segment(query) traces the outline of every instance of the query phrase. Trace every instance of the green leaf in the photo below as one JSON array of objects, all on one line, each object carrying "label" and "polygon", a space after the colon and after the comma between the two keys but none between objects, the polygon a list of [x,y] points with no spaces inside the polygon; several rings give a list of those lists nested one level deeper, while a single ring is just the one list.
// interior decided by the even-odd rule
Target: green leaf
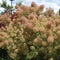
[{"label": "green leaf", "polygon": [[38,52],[31,52],[27,54],[27,59],[31,59],[37,56],[38,54]]}]

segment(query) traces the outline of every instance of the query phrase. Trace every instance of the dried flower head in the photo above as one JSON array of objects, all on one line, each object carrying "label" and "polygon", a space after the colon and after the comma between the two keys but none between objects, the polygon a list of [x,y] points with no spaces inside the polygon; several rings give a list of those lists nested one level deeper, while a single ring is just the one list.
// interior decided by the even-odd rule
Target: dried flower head
[{"label": "dried flower head", "polygon": [[39,27],[33,27],[32,30],[33,28],[33,32],[35,32],[39,31]]},{"label": "dried flower head", "polygon": [[34,2],[32,2],[31,5],[31,7],[37,7],[37,4]]},{"label": "dried flower head", "polygon": [[49,30],[52,26],[52,22],[51,21],[48,21],[46,22],[46,26]]},{"label": "dried flower head", "polygon": [[42,41],[42,45],[43,47],[47,46],[47,42],[46,41]]},{"label": "dried flower head", "polygon": [[44,7],[44,5],[41,5],[38,7],[40,11],[43,11]]},{"label": "dried flower head", "polygon": [[59,38],[60,36],[60,31],[59,29],[56,33]]},{"label": "dried flower head", "polygon": [[52,36],[48,36],[47,41],[47,42],[52,44],[54,41],[54,37]]},{"label": "dried flower head", "polygon": [[33,24],[29,22],[28,22],[25,24],[26,28],[31,29],[33,28]]}]

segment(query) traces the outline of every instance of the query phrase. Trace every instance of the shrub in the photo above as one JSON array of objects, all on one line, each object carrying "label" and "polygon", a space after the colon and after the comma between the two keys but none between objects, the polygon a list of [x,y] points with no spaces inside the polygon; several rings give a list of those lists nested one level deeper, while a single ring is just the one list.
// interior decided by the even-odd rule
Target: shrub
[{"label": "shrub", "polygon": [[[0,20],[0,24],[2,20],[3,21],[2,24],[4,21],[5,26],[1,26],[0,31],[0,48],[2,49],[6,49],[9,59],[7,59],[7,60],[11,59],[9,60],[13,59],[11,60],[60,60],[60,52],[59,54],[60,50],[60,16],[56,16],[53,11],[53,10],[50,9],[43,13],[42,12],[42,11],[44,7],[44,5],[38,6],[33,2],[32,5],[27,7],[26,5],[24,9],[24,6],[22,5],[18,5],[17,9],[16,7],[16,12],[12,14],[13,19],[9,19],[11,18],[10,14],[8,18],[7,14],[5,18],[5,15],[1,15]],[[1,18],[2,17],[4,18]]]}]

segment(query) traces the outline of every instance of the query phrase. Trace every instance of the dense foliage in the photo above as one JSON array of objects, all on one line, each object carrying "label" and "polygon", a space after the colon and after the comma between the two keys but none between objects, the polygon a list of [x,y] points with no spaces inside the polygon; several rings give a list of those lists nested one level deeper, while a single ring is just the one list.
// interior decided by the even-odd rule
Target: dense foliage
[{"label": "dense foliage", "polygon": [[44,12],[43,13],[44,5],[37,6],[33,1],[31,5],[31,6],[20,5],[16,5],[16,12],[12,14],[12,17],[11,15],[6,13],[2,15],[0,15],[0,46],[1,50],[7,50],[4,52],[8,52],[7,53],[2,55],[2,56],[5,55],[6,58],[2,57],[0,57],[1,58],[0,60],[60,60],[60,16],[55,14],[53,10],[54,9],[49,8]]}]

